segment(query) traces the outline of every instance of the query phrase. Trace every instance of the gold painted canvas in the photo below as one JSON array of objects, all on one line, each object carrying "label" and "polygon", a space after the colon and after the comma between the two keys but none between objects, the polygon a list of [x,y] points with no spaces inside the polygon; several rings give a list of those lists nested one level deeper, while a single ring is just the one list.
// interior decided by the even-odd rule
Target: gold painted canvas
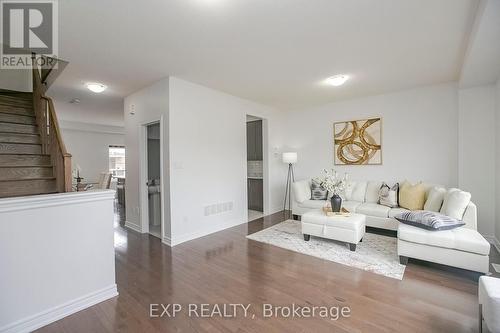
[{"label": "gold painted canvas", "polygon": [[372,118],[374,119],[359,120],[334,123],[334,157],[335,165],[369,165],[382,163],[381,138],[381,118]]}]

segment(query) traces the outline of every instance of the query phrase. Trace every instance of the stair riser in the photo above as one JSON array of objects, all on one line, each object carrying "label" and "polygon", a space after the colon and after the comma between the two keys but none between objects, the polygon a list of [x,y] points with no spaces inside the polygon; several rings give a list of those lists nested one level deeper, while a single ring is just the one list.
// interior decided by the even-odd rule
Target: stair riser
[{"label": "stair riser", "polygon": [[25,180],[21,181],[17,180],[18,181],[4,181],[0,182],[0,198],[5,197],[24,196],[42,194],[49,193],[53,193],[57,192],[56,180]]},{"label": "stair riser", "polygon": [[23,124],[36,125],[36,119],[33,117],[28,116],[20,115],[5,114],[0,112],[0,122],[5,122]]},{"label": "stair riser", "polygon": [[0,101],[16,101],[27,102],[31,102],[33,99],[32,95],[28,95],[12,94],[6,94],[0,93]]},{"label": "stair riser", "polygon": [[0,89],[0,98],[3,97],[12,97],[20,99],[30,100],[33,98],[33,94],[30,92],[23,92]]},{"label": "stair riser", "polygon": [[51,165],[51,161],[49,156],[25,155],[0,155],[0,166],[47,166]]},{"label": "stair riser", "polygon": [[33,109],[28,108],[10,107],[0,106],[0,112],[5,114],[22,115],[35,117],[35,115]]},{"label": "stair riser", "polygon": [[24,144],[8,143],[0,143],[0,155],[5,154],[41,154],[41,145]]},{"label": "stair riser", "polygon": [[4,101],[0,100],[0,107],[13,107],[24,108],[28,108],[32,109],[33,108],[33,104],[31,102],[19,101],[11,101],[13,102],[8,101]]},{"label": "stair riser", "polygon": [[37,126],[31,125],[14,124],[6,123],[0,123],[0,132],[20,133],[35,134],[39,134]]},{"label": "stair riser", "polygon": [[10,133],[0,133],[0,142],[7,143],[22,143],[41,144],[39,135],[26,135]]},{"label": "stair riser", "polygon": [[14,179],[18,180],[21,179],[29,179],[47,177],[53,177],[53,171],[52,167],[18,167],[14,168],[10,167],[0,167],[0,180],[10,180]]}]

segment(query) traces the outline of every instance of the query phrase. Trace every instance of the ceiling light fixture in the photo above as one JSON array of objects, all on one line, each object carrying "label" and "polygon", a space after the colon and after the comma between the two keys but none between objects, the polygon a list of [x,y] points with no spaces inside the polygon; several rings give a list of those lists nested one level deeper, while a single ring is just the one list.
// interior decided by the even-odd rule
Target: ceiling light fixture
[{"label": "ceiling light fixture", "polygon": [[331,77],[326,80],[329,85],[336,86],[340,86],[344,84],[349,78],[349,76],[340,74],[341,75],[336,75]]},{"label": "ceiling light fixture", "polygon": [[103,84],[99,83],[96,83],[92,82],[94,83],[87,83],[86,85],[89,90],[95,93],[100,93],[107,89],[107,86]]}]

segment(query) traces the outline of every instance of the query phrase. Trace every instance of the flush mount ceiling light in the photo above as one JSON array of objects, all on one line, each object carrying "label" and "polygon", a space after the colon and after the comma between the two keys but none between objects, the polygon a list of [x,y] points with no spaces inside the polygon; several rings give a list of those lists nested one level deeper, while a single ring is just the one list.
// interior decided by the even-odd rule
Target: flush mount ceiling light
[{"label": "flush mount ceiling light", "polygon": [[340,74],[341,75],[336,75],[329,78],[325,81],[330,85],[335,86],[340,86],[344,84],[349,78],[349,76]]},{"label": "flush mount ceiling light", "polygon": [[103,84],[99,83],[91,82],[92,83],[87,83],[86,85],[89,90],[95,93],[100,93],[107,89],[107,86]]}]

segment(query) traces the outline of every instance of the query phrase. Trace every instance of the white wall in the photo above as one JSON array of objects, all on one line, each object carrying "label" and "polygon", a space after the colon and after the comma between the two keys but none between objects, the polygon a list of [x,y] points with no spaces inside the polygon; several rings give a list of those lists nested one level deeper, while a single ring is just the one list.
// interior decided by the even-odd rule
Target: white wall
[{"label": "white wall", "polygon": [[32,70],[12,69],[0,69],[0,89],[28,92],[32,92]]},{"label": "white wall", "polygon": [[[247,221],[246,138],[246,114],[264,118],[270,137],[264,136],[265,145],[264,149],[269,167],[269,173],[264,176],[265,185],[268,189],[264,199],[271,203],[264,208],[270,213],[280,210],[286,168],[278,157],[273,154],[273,147],[282,147],[281,128],[283,122],[281,113],[271,108],[179,79],[171,77],[170,82],[170,122],[171,194],[172,244],[178,243],[245,222]],[[205,216],[204,211],[205,205],[233,202],[233,211],[220,214]]]},{"label": "white wall", "polygon": [[[162,178],[164,190],[162,194],[165,215],[164,220],[163,237],[170,238],[170,215],[169,211],[170,207],[169,188],[169,160],[168,139],[169,117],[168,113],[169,93],[169,79],[166,78],[126,97],[124,105],[125,131],[125,142],[127,151],[126,166],[126,225],[131,228],[142,233],[143,229],[141,224],[140,203],[140,189],[139,182],[144,180],[140,180],[140,157],[143,152],[140,146],[140,135],[144,134],[141,129],[145,124],[155,122],[163,118],[163,162],[164,166]],[[134,108],[136,114],[131,114],[131,108]]]},{"label": "white wall", "polygon": [[[340,172],[348,172],[353,179],[370,180],[401,181],[405,180],[430,182],[446,185],[457,185],[458,180],[457,131],[457,89],[455,84],[445,84],[406,91],[351,100],[325,105],[315,108],[291,113],[287,115],[288,121],[287,131],[289,148],[298,152],[299,161],[296,167],[296,178],[305,178],[320,175],[322,168],[334,168]],[[382,117],[382,150],[383,164],[370,166],[334,166],[333,126],[334,122],[369,118]]]},{"label": "white wall", "polygon": [[115,276],[114,231],[113,227],[114,215],[113,211],[114,191],[90,191],[5,199],[0,199],[0,291],[0,332],[29,332],[76,312],[117,295]]},{"label": "white wall", "polygon": [[493,85],[488,85],[459,90],[459,187],[472,193],[472,199],[478,207],[478,229],[483,235],[493,237],[495,233],[495,181],[496,177],[495,166],[495,144],[497,128],[495,122],[495,90]]},{"label": "white wall", "polygon": [[74,168],[78,165],[81,169],[80,175],[85,178],[84,182],[94,182],[98,180],[101,172],[107,172],[109,169],[109,153],[108,149],[110,145],[125,145],[125,136],[123,133],[123,128],[107,126],[92,125],[79,123],[61,122],[62,136],[68,152],[72,155],[72,167]]}]

